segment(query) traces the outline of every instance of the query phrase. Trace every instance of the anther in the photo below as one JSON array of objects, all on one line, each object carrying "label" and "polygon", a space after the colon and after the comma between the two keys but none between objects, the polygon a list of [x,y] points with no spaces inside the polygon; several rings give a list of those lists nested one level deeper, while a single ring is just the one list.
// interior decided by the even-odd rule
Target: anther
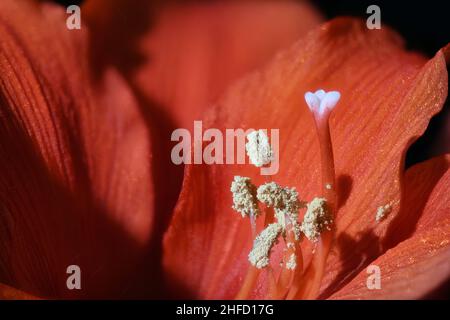
[{"label": "anther", "polygon": [[250,216],[259,216],[260,212],[258,207],[256,194],[257,192],[256,186],[251,183],[251,179],[247,177],[235,176],[230,189],[233,195],[233,201],[234,205],[231,207],[235,210],[241,213],[242,217]]},{"label": "anther", "polygon": [[270,252],[272,248],[276,243],[278,238],[282,231],[282,227],[277,223],[272,223],[267,226],[255,239],[253,244],[253,248],[249,254],[248,258],[251,264],[257,268],[261,269],[268,266],[270,261]]},{"label": "anther", "polygon": [[332,214],[329,209],[326,199],[322,198],[315,198],[307,205],[307,209],[301,226],[301,230],[310,241],[316,242],[319,238],[322,232],[326,230],[330,230],[333,223],[333,218]]},{"label": "anther", "polygon": [[278,223],[283,227],[284,233],[288,225],[292,225],[297,241],[300,236],[300,229],[297,221],[298,219],[298,212],[300,208],[304,207],[303,203],[298,200],[298,193],[295,188],[284,188],[273,182],[271,182],[260,186],[257,190],[257,196],[258,200],[265,204],[265,205],[274,209]]},{"label": "anther", "polygon": [[257,167],[261,167],[270,163],[274,159],[273,155],[273,151],[269,142],[268,136],[266,135],[265,131],[260,129],[261,130],[253,131],[247,135],[248,142],[246,144],[246,151],[251,163]]}]

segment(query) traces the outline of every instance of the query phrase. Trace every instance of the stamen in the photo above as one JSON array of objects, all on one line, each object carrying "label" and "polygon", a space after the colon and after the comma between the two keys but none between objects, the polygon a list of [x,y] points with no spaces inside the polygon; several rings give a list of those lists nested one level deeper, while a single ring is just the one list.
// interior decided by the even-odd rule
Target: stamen
[{"label": "stamen", "polygon": [[279,299],[279,290],[275,275],[273,270],[269,265],[267,268],[268,293],[268,298],[272,300],[277,299]]},{"label": "stamen", "polygon": [[282,227],[277,223],[272,223],[265,228],[254,240],[253,248],[248,256],[250,263],[257,268],[261,269],[269,265],[270,257],[270,252],[272,248],[276,243],[278,238],[282,231]]},{"label": "stamen", "polygon": [[256,283],[258,278],[261,271],[261,270],[253,266],[250,266],[249,270],[248,270],[243,282],[242,286],[239,291],[235,297],[236,300],[241,300],[248,299],[249,295],[250,295],[252,290]]},{"label": "stamen", "polygon": [[250,215],[250,220],[252,235],[253,239],[256,235],[256,215],[251,212]]},{"label": "stamen", "polygon": [[[327,258],[333,237],[333,219],[336,206],[335,174],[333,153],[328,120],[331,112],[341,97],[338,91],[327,92],[320,89],[313,93],[309,92],[305,93],[305,99],[313,115],[320,144],[322,175],[322,186],[323,198],[315,198],[309,205],[301,226],[298,222],[298,210],[306,205],[298,200],[298,194],[295,188],[284,188],[273,182],[264,184],[257,189],[256,198],[268,206],[273,208],[277,222],[268,224],[266,228],[255,238],[252,249],[248,257],[252,266],[237,297],[246,297],[255,283],[260,269],[269,266],[271,250],[281,234],[285,240],[287,248],[284,255],[285,267],[281,270],[278,286],[272,284],[272,296],[293,298],[297,296],[309,298],[316,297],[318,293],[323,275]],[[250,216],[254,213],[259,212],[255,197],[254,187],[248,178],[235,177],[232,187],[234,208],[244,216]],[[262,129],[248,134],[247,139],[246,150],[251,162],[258,167],[268,164],[274,156],[266,134]],[[303,260],[299,240],[302,231],[309,240],[317,242],[317,250],[308,269],[303,274]],[[270,270],[272,278],[274,273]]]},{"label": "stamen", "polygon": [[295,188],[284,188],[273,182],[269,182],[257,188],[257,199],[268,206],[273,208],[275,212],[275,216],[278,222],[283,228],[283,232],[285,232],[288,224],[292,224],[293,229],[297,241],[300,237],[300,229],[298,223],[298,210],[304,206],[304,203],[300,202],[298,198],[298,193]]},{"label": "stamen", "polygon": [[328,207],[326,199],[322,198],[314,198],[307,206],[307,211],[305,215],[301,226],[301,230],[310,241],[317,242],[322,232],[326,230],[330,230],[333,223],[333,217]]},{"label": "stamen", "polygon": [[231,207],[235,210],[241,213],[242,217],[257,217],[260,213],[257,202],[257,198],[256,195],[257,191],[256,187],[251,183],[251,179],[247,177],[235,176],[230,189],[233,195],[233,201],[234,205]]},{"label": "stamen", "polygon": [[[292,284],[294,279],[299,279],[299,274],[301,274],[303,269],[302,264],[302,256],[299,242],[301,233],[298,221],[298,212],[300,208],[305,207],[305,204],[298,199],[298,193],[295,188],[284,188],[273,182],[271,182],[260,186],[257,191],[257,198],[267,206],[273,208],[278,224],[282,226],[282,234],[286,242],[286,247],[284,255],[285,268],[282,268],[279,275],[277,295],[276,298],[283,298],[289,290]],[[300,262],[300,268],[296,267]]]},{"label": "stamen", "polygon": [[278,282],[279,283],[278,298],[284,298],[289,291],[293,287],[298,288],[298,285],[301,281],[301,277],[303,270],[303,259],[300,244],[300,242],[295,240],[294,232],[291,228],[288,232],[286,238],[286,247],[284,255],[285,268],[281,269]]},{"label": "stamen", "polygon": [[264,130],[258,130],[254,131],[247,135],[248,142],[246,144],[246,151],[251,163],[257,167],[261,167],[270,163],[273,159],[273,152],[267,136]]}]

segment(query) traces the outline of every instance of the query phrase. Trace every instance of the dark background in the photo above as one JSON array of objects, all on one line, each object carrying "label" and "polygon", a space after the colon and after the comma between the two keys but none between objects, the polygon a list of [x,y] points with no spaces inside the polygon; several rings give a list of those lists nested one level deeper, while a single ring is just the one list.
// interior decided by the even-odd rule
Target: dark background
[{"label": "dark background", "polygon": [[383,1],[365,0],[312,0],[311,2],[315,4],[326,17],[330,18],[342,15],[349,15],[367,18],[366,10],[368,6],[374,4],[379,6],[381,10],[381,18],[382,24],[386,24],[392,27],[403,36],[409,49],[421,51],[429,56],[433,55],[450,41],[450,14],[448,1],[444,0],[411,1],[403,0],[387,0]]}]

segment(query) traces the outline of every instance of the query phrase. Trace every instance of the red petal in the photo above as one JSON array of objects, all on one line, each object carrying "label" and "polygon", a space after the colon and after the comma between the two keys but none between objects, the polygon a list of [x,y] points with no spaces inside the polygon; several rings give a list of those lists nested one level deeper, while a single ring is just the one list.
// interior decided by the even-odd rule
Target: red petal
[{"label": "red petal", "polygon": [[450,196],[447,192],[450,187],[449,156],[442,156],[416,165],[407,170],[404,179],[404,185],[402,197],[401,211],[389,227],[393,229],[389,233],[390,237],[386,237],[385,241],[391,246],[410,237],[414,234],[436,224],[441,219],[444,217],[442,211],[449,207],[449,202],[447,200]]},{"label": "red petal", "polygon": [[[0,281],[41,296],[54,297],[119,297],[132,292],[132,287],[145,281],[147,273],[139,274],[137,268],[148,254],[148,245],[152,232],[153,210],[153,190],[150,157],[149,133],[132,94],[118,74],[110,68],[98,82],[93,83],[94,74],[88,69],[88,51],[85,31],[67,30],[65,10],[51,5],[24,1],[3,0],[0,4],[0,171],[1,232],[0,237]],[[66,268],[73,264],[80,265],[82,272],[82,291],[69,291],[66,286]],[[145,290],[153,288],[150,282]]]},{"label": "red petal", "polygon": [[13,288],[0,283],[0,300],[37,300],[38,298],[29,294]]},{"label": "red petal", "polygon": [[161,137],[169,137],[173,129],[180,126],[190,128],[193,120],[201,117],[202,113],[218,95],[222,93],[234,79],[266,62],[279,48],[290,44],[298,37],[317,24],[319,20],[318,14],[307,4],[291,2],[233,2],[229,3],[158,5],[148,0],[136,0],[131,7],[128,0],[88,0],[83,5],[83,16],[88,22],[92,32],[91,45],[96,48],[97,67],[112,64],[116,65],[131,83],[138,96],[146,117],[152,128],[154,157],[153,162],[158,169],[154,174],[156,197],[158,225],[165,226],[179,194],[182,178],[182,166],[175,167],[170,160],[170,139],[161,139]]},{"label": "red petal", "polygon": [[[340,91],[343,96],[331,118],[331,134],[334,145],[340,204],[337,220],[337,242],[328,261],[328,274],[323,287],[337,288],[353,269],[357,270],[381,252],[380,239],[385,236],[389,223],[398,211],[403,154],[411,141],[423,132],[431,116],[440,110],[447,93],[447,74],[442,52],[427,63],[423,57],[405,51],[398,36],[386,28],[379,31],[368,30],[363,22],[352,19],[336,19],[311,33],[277,58],[262,71],[254,74],[237,83],[211,112],[203,128],[280,128],[280,172],[271,178],[280,184],[297,188],[302,198],[308,200],[320,194],[320,166],[318,145],[312,117],[303,99],[304,92],[321,88]],[[230,298],[235,294],[248,264],[246,257],[250,248],[249,227],[231,208],[232,201],[229,187],[234,175],[249,176],[258,184],[264,181],[257,170],[248,165],[206,166],[187,166],[182,193],[164,243],[164,264],[170,277],[199,297]],[[393,211],[383,223],[375,223],[377,207],[393,202]]]},{"label": "red petal", "polygon": [[[381,290],[369,290],[366,285],[368,274],[364,271],[341,290],[331,297],[338,299],[412,299],[422,297],[450,278],[450,165],[450,155],[444,157],[436,158],[415,166],[408,171],[405,178],[406,187],[402,210],[402,223],[408,223],[408,220],[417,222],[412,237],[402,242],[370,264],[380,266],[381,272]],[[405,230],[399,228],[399,233]]]},{"label": "red petal", "polygon": [[[177,126],[191,128],[193,120],[201,118],[203,112],[228,86],[233,80],[266,62],[277,50],[290,44],[320,22],[318,14],[305,3],[284,2],[238,2],[169,6],[159,10],[142,0],[137,6],[130,6],[127,1],[88,0],[84,7],[84,11],[97,34],[96,44],[110,49],[112,58],[132,81],[140,92],[150,101],[156,101],[166,111]],[[127,15],[135,17],[132,21],[122,19]],[[128,46],[117,48],[117,43],[128,43]],[[135,66],[135,61],[141,61],[140,65]],[[130,59],[134,64],[130,66]]]}]

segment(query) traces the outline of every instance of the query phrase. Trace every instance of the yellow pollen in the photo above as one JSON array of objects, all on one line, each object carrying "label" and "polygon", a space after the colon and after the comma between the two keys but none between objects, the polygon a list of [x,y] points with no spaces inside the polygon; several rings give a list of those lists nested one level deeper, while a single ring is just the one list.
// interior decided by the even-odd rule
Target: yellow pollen
[{"label": "yellow pollen", "polygon": [[[257,190],[257,199],[266,205],[266,206],[274,208],[275,216],[278,222],[283,228],[284,233],[288,224],[292,224],[296,239],[298,240],[300,236],[300,227],[298,224],[298,212],[300,208],[304,207],[304,204],[298,200],[298,193],[295,188],[283,188],[274,182],[270,182],[260,186]],[[287,218],[290,221],[286,221]]]},{"label": "yellow pollen", "polygon": [[328,207],[326,199],[315,197],[307,206],[307,211],[305,214],[304,219],[301,226],[301,230],[310,241],[316,242],[323,231],[327,230],[331,230],[333,219],[330,211]]},{"label": "yellow pollen", "polygon": [[261,167],[270,163],[273,159],[273,152],[267,136],[264,130],[258,130],[254,131],[247,135],[248,142],[246,144],[246,151],[251,163],[257,167]]},{"label": "yellow pollen", "polygon": [[252,215],[256,217],[260,214],[257,202],[256,193],[256,187],[251,182],[250,178],[247,177],[235,176],[230,189],[233,195],[233,201],[234,205],[231,207],[235,210],[241,213],[242,217],[244,217]]},{"label": "yellow pollen", "polygon": [[261,269],[269,265],[270,259],[270,252],[272,248],[276,243],[278,238],[282,231],[282,227],[277,223],[270,224],[255,238],[252,249],[248,256],[249,262],[257,268]]}]

